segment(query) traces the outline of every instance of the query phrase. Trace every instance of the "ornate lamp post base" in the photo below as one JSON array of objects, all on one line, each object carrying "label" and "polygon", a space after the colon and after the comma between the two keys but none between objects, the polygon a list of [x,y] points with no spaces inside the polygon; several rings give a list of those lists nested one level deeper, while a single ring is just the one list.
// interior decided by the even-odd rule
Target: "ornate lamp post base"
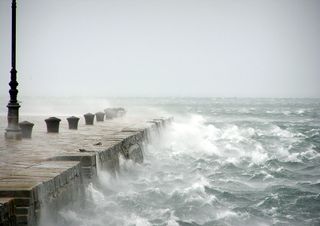
[{"label": "ornate lamp post base", "polygon": [[9,140],[9,139],[16,140],[21,140],[22,138],[21,132],[20,130],[16,131],[13,131],[6,129],[5,136],[5,138]]},{"label": "ornate lamp post base", "polygon": [[10,139],[21,139],[21,130],[18,124],[19,120],[19,110],[20,106],[19,103],[10,103],[7,105],[8,109],[8,127],[6,128],[5,137],[5,138]]}]

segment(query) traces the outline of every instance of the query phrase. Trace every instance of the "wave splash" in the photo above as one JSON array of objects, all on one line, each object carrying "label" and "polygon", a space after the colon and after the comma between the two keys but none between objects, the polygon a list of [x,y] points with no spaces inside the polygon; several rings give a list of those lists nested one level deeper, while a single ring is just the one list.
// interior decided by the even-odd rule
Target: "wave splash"
[{"label": "wave splash", "polygon": [[320,186],[319,121],[302,120],[305,115],[311,115],[311,109],[300,111],[290,110],[300,118],[291,118],[286,115],[279,119],[272,120],[274,116],[265,116],[279,113],[269,112],[262,116],[254,113],[263,111],[256,107],[244,113],[255,115],[250,118],[230,118],[230,113],[224,118],[224,112],[206,115],[193,114],[176,117],[175,121],[162,137],[145,147],[145,162],[140,165],[130,161],[121,161],[121,172],[118,178],[113,178],[106,172],[100,172],[98,183],[90,184],[86,190],[85,204],[81,209],[75,206],[64,209],[60,212],[61,220],[60,225],[93,225],[97,226],[110,225],[213,225],[313,225],[320,224]]}]

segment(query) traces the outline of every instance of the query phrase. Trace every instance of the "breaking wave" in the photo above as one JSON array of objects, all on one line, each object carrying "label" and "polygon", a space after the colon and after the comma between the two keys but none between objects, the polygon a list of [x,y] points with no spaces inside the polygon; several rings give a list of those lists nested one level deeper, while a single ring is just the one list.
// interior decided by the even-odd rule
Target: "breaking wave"
[{"label": "breaking wave", "polygon": [[99,183],[90,184],[86,190],[86,204],[83,208],[69,207],[61,211],[61,225],[93,225],[97,226],[108,225],[168,225],[172,226],[183,225],[320,225],[320,157],[319,118],[314,118],[315,112],[320,109],[295,102],[291,110],[289,102],[285,106],[290,110],[286,113],[279,112],[278,107],[267,106],[250,102],[240,109],[236,107],[229,108],[230,102],[225,103],[224,110],[220,99],[214,111],[211,105],[206,102],[203,106],[188,104],[188,114],[175,114],[175,121],[164,133],[162,137],[145,146],[145,163],[137,164],[131,161],[121,161],[121,173],[116,179],[105,172],[99,172]]}]

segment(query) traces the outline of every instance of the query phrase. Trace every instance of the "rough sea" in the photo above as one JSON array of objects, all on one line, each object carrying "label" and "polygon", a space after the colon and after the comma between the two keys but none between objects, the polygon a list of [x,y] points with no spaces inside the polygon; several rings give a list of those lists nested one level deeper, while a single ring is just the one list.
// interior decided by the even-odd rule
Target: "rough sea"
[{"label": "rough sea", "polygon": [[320,99],[262,99],[220,98],[139,98],[137,99],[115,99],[111,101],[112,105],[126,107],[129,115],[131,110],[138,114],[139,110],[146,115],[156,112],[174,116],[175,120],[162,134],[144,147],[144,164],[138,164],[122,159],[120,172],[115,179],[106,172],[99,172],[99,182],[89,184],[86,190],[85,205],[71,205],[59,211],[60,219],[57,225],[74,226],[102,226],[111,225],[144,226],[153,225],[164,226],[233,225],[237,226],[292,225],[320,225]]}]

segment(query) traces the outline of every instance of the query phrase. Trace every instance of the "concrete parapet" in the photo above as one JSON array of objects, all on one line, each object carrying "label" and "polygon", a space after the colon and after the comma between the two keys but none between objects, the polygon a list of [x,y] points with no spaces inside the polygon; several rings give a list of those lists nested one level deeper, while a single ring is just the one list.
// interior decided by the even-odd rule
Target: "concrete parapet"
[{"label": "concrete parapet", "polygon": [[56,156],[49,159],[47,160],[56,161],[73,161],[81,163],[79,165],[81,173],[81,176],[84,178],[82,179],[90,178],[94,178],[92,177],[96,176],[96,156],[95,152],[90,152],[92,151],[83,153],[81,152],[77,153],[73,153]]},{"label": "concrete parapet", "polygon": [[39,164],[22,171],[12,172],[8,172],[7,176],[2,176],[0,183],[0,197],[13,198],[15,203],[16,221],[16,225],[36,225],[40,215],[39,216],[42,203],[48,203],[57,197],[61,196],[61,193],[66,189],[66,185],[70,185],[76,182],[80,181],[80,168],[78,162],[55,162],[52,161]]}]

